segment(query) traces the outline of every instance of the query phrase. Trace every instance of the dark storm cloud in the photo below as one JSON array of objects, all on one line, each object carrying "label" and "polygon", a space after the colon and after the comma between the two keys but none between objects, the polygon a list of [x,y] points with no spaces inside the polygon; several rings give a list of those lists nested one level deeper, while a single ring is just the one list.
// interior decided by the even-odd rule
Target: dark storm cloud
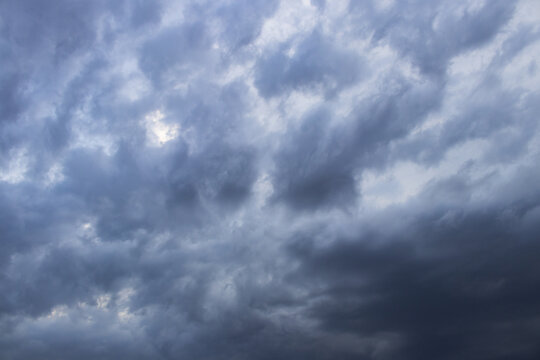
[{"label": "dark storm cloud", "polygon": [[362,335],[392,333],[401,341],[395,354],[389,354],[389,358],[398,354],[404,359],[459,358],[470,356],[481,359],[518,358],[535,358],[540,350],[530,336],[539,329],[540,321],[537,305],[540,295],[535,289],[540,280],[536,256],[538,252],[538,212],[536,207],[538,190],[519,200],[510,207],[505,203],[482,209],[471,209],[428,205],[439,197],[454,197],[469,191],[466,179],[457,178],[434,184],[410,208],[396,208],[388,215],[388,219],[401,217],[414,218],[405,228],[390,236],[371,232],[361,235],[362,239],[339,239],[328,246],[320,246],[306,240],[290,244],[290,252],[301,261],[298,281],[313,283],[313,297],[318,300],[305,311],[319,322],[319,326],[328,331],[342,333],[351,332]]},{"label": "dark storm cloud", "polygon": [[536,339],[540,326],[540,270],[537,264],[540,205],[537,54],[539,35],[535,1],[389,1],[385,2],[267,1],[56,1],[0,1],[0,358],[5,359],[271,359],[282,358],[305,359],[536,359],[540,354]]}]

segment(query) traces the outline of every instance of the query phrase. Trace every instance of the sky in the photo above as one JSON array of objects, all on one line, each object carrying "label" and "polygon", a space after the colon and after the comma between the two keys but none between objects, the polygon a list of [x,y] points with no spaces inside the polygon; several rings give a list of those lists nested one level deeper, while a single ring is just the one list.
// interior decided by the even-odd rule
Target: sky
[{"label": "sky", "polygon": [[540,1],[534,0],[202,0],[192,1],[154,0],[0,0],[0,358],[7,360],[57,359],[212,360],[314,359],[403,360],[531,360],[540,358]]}]

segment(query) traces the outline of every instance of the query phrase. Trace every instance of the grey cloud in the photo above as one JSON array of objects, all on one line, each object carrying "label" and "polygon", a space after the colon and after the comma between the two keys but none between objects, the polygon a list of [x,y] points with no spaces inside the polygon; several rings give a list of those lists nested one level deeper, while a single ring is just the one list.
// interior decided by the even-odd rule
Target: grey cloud
[{"label": "grey cloud", "polygon": [[316,6],[321,9],[324,9],[326,5],[326,1],[324,0],[312,0],[311,3],[312,4]]},{"label": "grey cloud", "polygon": [[538,31],[534,31],[531,27],[525,26],[521,28],[514,34],[505,41],[502,48],[494,59],[491,65],[492,66],[500,67],[506,65],[522,51],[539,40],[540,34]]},{"label": "grey cloud", "polygon": [[256,158],[251,148],[236,148],[224,145],[216,145],[214,149],[209,149],[202,155],[190,157],[180,153],[175,155],[176,159],[167,176],[167,186],[169,190],[167,197],[167,203],[176,208],[184,208],[190,212],[198,208],[202,211],[203,202],[208,200],[222,206],[235,208],[249,197],[256,173],[255,164]]},{"label": "grey cloud", "polygon": [[[427,205],[415,208],[397,208],[391,216],[398,219],[405,212],[412,221],[391,235],[369,232],[352,239],[338,239],[325,247],[310,241],[295,242],[290,247],[290,253],[301,261],[300,273],[295,275],[296,281],[311,283],[313,296],[319,299],[305,310],[310,317],[316,318],[323,330],[339,333],[354,333],[362,336],[392,334],[401,339],[395,354],[389,353],[389,359],[397,354],[406,359],[420,359],[438,357],[451,359],[472,356],[476,358],[534,358],[540,349],[531,342],[527,335],[516,337],[516,333],[526,334],[539,326],[536,304],[540,295],[529,287],[539,281],[534,254],[538,251],[536,237],[538,229],[532,228],[526,214],[538,215],[530,205],[511,205],[503,203],[484,209],[472,210],[455,206],[468,202],[455,198],[455,194],[462,194],[470,185],[463,183],[457,187],[455,182],[466,179],[451,179],[434,185],[425,193],[425,201],[432,204],[442,202],[432,196],[454,198],[451,207]],[[513,209],[513,216],[509,217],[508,209]],[[533,197],[539,196],[536,189]],[[448,193],[449,186],[454,188]]]},{"label": "grey cloud", "polygon": [[205,154],[206,158],[194,161],[200,163],[200,170],[194,172],[198,174],[198,181],[204,192],[222,202],[238,203],[249,195],[251,186],[255,179],[254,156],[252,149],[228,149],[223,147],[221,148],[212,149],[212,153]]},{"label": "grey cloud", "polygon": [[0,117],[2,122],[13,121],[16,119],[19,113],[22,109],[24,99],[23,101],[20,96],[22,84],[22,80],[20,74],[13,74],[9,75],[2,79],[2,86],[0,90],[0,95],[2,98],[2,107],[0,111]]},{"label": "grey cloud", "polygon": [[[540,353],[536,338],[540,329],[538,247],[540,196],[538,163],[538,87],[534,82],[538,32],[524,1],[463,2],[439,1],[350,2],[343,7],[327,1],[228,1],[224,2],[124,1],[61,1],[53,3],[25,0],[0,3],[0,359],[16,360],[49,358],[220,359],[536,359]],[[453,62],[459,54],[482,62],[462,70]]]},{"label": "grey cloud", "polygon": [[[114,359],[123,356],[128,356],[134,359],[144,359],[158,356],[156,350],[149,344],[141,343],[141,338],[128,332],[120,331],[110,319],[100,319],[102,323],[100,327],[79,325],[85,319],[74,317],[54,326],[46,324],[39,329],[32,330],[31,334],[25,333],[13,334],[6,338],[2,343],[5,357],[12,359],[39,359],[45,356],[52,356],[61,359],[70,359],[75,357],[83,359],[91,359],[97,357],[105,359]],[[28,342],[27,336],[32,336],[32,341]]]},{"label": "grey cloud", "polygon": [[167,29],[146,43],[141,50],[140,65],[141,69],[146,73],[156,86],[161,85],[168,71],[173,71],[179,67],[178,71],[182,71],[182,66],[186,63],[196,62],[204,59],[204,53],[208,48],[210,44],[210,40],[206,33],[205,25],[202,21],[193,23]]},{"label": "grey cloud", "polygon": [[293,56],[287,56],[288,47],[284,47],[264,57],[257,65],[255,84],[263,97],[273,97],[292,90],[320,90],[327,96],[333,96],[343,89],[354,84],[359,81],[364,71],[362,59],[352,52],[339,48],[339,46],[325,38],[323,34],[316,30],[300,42],[294,50]]},{"label": "grey cloud", "polygon": [[163,11],[161,1],[138,0],[130,3],[132,5],[130,21],[133,26],[138,27],[150,24],[159,22],[161,20],[162,12]]},{"label": "grey cloud", "polygon": [[354,165],[351,160],[348,148],[351,140],[344,129],[334,129],[327,123],[330,121],[328,112],[321,110],[304,119],[302,125],[296,132],[292,133],[288,143],[284,144],[276,157],[276,170],[274,182],[276,200],[284,200],[295,208],[302,209],[318,208],[325,205],[332,206],[346,206],[355,198],[356,194],[354,176]]},{"label": "grey cloud", "polygon": [[252,1],[243,1],[226,2],[217,6],[215,10],[215,14],[222,24],[223,30],[221,36],[224,40],[226,44],[235,50],[250,44],[259,36],[265,19],[271,16],[278,8],[279,2],[275,0],[267,1],[260,0]]},{"label": "grey cloud", "polygon": [[447,1],[440,1],[426,2],[413,0],[397,2],[386,11],[379,11],[371,2],[361,1],[350,1],[351,10],[359,14],[359,30],[371,33],[374,41],[382,41],[386,40],[402,54],[411,58],[412,62],[424,73],[437,76],[444,75],[449,61],[453,57],[463,52],[482,45],[494,37],[511,18],[516,2],[512,1],[495,1],[488,3],[484,3],[480,9],[471,10],[464,8],[468,4],[458,4]]},{"label": "grey cloud", "polygon": [[[38,1],[27,1],[23,2],[7,1],[2,3],[3,13],[12,15],[4,17],[3,35],[10,39],[11,44],[19,48],[28,55],[45,50],[51,51],[52,58],[57,61],[61,61],[65,57],[92,44],[96,38],[95,22],[100,14],[102,6],[99,2],[94,5],[83,2],[75,2],[68,6],[69,2],[64,1],[55,3],[51,6]],[[36,21],[39,17],[40,21]]]},{"label": "grey cloud", "polygon": [[422,131],[415,136],[410,137],[397,144],[394,151],[395,156],[399,158],[413,158],[417,161],[424,162],[431,164],[439,162],[449,150],[467,141],[492,138],[497,140],[490,143],[491,151],[486,155],[493,162],[507,162],[514,159],[527,149],[536,128],[537,100],[538,94],[525,92],[520,89],[514,89],[510,91],[501,88],[498,80],[492,78],[492,73],[488,72],[486,81],[481,82],[474,95],[462,102],[462,110],[459,115],[446,120],[443,125]]},{"label": "grey cloud", "polygon": [[353,202],[357,195],[355,175],[359,177],[366,168],[385,167],[391,143],[404,137],[431,112],[437,109],[440,103],[442,87],[439,83],[413,84],[395,78],[396,82],[386,84],[395,88],[361,102],[350,115],[351,120],[344,125],[331,126],[331,113],[321,110],[302,120],[302,126],[296,131],[291,131],[289,137],[275,157],[276,171],[274,175],[275,197],[300,209],[315,209],[328,206],[345,208]]}]

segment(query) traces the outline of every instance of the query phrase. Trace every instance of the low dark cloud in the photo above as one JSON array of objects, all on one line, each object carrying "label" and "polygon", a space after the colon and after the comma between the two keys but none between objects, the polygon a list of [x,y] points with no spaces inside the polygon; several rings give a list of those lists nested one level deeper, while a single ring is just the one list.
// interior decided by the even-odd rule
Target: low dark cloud
[{"label": "low dark cloud", "polygon": [[[339,239],[326,246],[319,246],[306,239],[290,245],[290,253],[301,261],[300,269],[294,278],[305,286],[312,287],[312,297],[316,300],[304,310],[326,331],[340,334],[355,333],[358,337],[391,334],[400,341],[384,357],[391,358],[398,355],[407,359],[426,359],[437,357],[452,359],[470,356],[483,359],[532,358],[538,355],[540,350],[532,339],[540,324],[536,305],[540,296],[531,285],[539,282],[536,256],[538,251],[536,219],[538,212],[523,203],[522,208],[514,208],[512,217],[506,205],[478,210],[426,206],[401,232],[389,236],[371,232],[352,239]],[[454,192],[463,192],[465,186],[450,179],[427,190],[425,201],[433,200],[432,194],[454,196]],[[400,208],[393,211],[393,216],[398,217],[409,209]]]},{"label": "low dark cloud", "polygon": [[59,1],[52,3],[26,0],[0,2],[0,359],[277,359],[537,359],[540,353],[536,334],[540,331],[540,270],[537,264],[540,212],[538,52],[538,5],[533,0],[476,2],[426,1],[227,1],[223,2],[125,1]]}]

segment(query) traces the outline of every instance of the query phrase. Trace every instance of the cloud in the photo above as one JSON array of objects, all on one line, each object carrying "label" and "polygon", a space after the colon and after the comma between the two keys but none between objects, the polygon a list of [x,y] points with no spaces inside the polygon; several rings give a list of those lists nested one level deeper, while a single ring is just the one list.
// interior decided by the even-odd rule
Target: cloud
[{"label": "cloud", "polygon": [[27,0],[0,3],[0,358],[13,360],[50,358],[219,359],[464,359],[537,359],[540,351],[535,337],[540,329],[537,255],[540,209],[539,137],[538,6],[530,0],[480,2],[422,1],[184,1],[60,1],[52,3]]},{"label": "cloud", "polygon": [[466,50],[481,46],[494,37],[512,16],[515,5],[515,1],[498,1],[477,5],[473,3],[455,4],[444,0],[427,3],[413,1],[393,2],[390,7],[381,11],[370,2],[352,1],[349,6],[353,12],[358,13],[361,21],[359,28],[362,32],[371,32],[374,41],[389,41],[402,55],[410,57],[415,65],[425,74],[439,76],[444,75],[447,66],[451,58]]},{"label": "cloud", "polygon": [[[437,355],[452,359],[472,354],[480,358],[503,358],[509,356],[531,358],[540,351],[525,334],[538,328],[538,320],[535,314],[538,295],[529,285],[538,281],[534,254],[538,245],[534,235],[538,230],[524,225],[522,214],[534,211],[530,207],[516,209],[511,221],[505,204],[477,210],[429,206],[417,204],[422,209],[413,215],[414,220],[390,236],[371,232],[353,238],[337,239],[329,245],[315,245],[313,241],[293,242],[290,246],[290,253],[301,261],[301,265],[295,277],[299,283],[312,288],[314,302],[305,309],[308,316],[314,318],[322,329],[334,333],[352,333],[362,336],[392,334],[400,340],[388,357],[399,355],[408,359],[427,359]],[[441,196],[455,197],[465,192],[467,185],[456,186],[455,180],[450,180],[435,185],[422,196],[428,203]],[[410,208],[400,207],[392,211],[393,218],[411,212]],[[515,336],[516,332],[525,336]]]},{"label": "cloud", "polygon": [[[257,72],[255,83],[262,97],[271,97],[280,95],[291,90],[319,89],[323,91],[326,96],[331,96],[345,88],[358,82],[363,72],[361,57],[350,51],[338,48],[336,44],[326,39],[319,31],[315,31],[301,41],[296,47],[288,47],[284,43],[283,48],[264,57],[257,65]],[[294,55],[287,55],[292,50]]]}]

